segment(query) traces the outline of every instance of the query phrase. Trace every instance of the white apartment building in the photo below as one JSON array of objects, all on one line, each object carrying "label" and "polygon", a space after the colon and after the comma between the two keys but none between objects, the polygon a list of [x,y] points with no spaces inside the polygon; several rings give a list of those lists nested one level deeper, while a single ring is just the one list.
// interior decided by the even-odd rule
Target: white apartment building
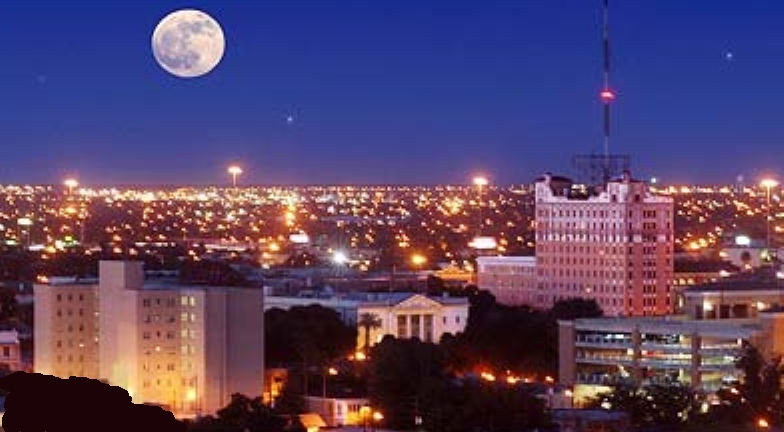
[{"label": "white apartment building", "polygon": [[228,287],[184,286],[168,280],[145,280],[142,262],[101,261],[98,283],[51,283],[35,285],[35,372],[66,378],[72,375],[104,380],[127,390],[136,403],[155,403],[166,407],[179,418],[203,414],[212,414],[229,403],[231,394],[240,393],[253,397],[262,394],[264,369],[263,292],[259,289]]}]

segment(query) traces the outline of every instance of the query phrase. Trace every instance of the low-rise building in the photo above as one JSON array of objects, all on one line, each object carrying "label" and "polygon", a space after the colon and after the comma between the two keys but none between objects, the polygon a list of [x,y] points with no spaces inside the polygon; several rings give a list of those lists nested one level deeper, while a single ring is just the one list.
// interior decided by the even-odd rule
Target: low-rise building
[{"label": "low-rise building", "polygon": [[24,370],[21,354],[19,333],[15,330],[5,330],[0,332],[0,367],[13,371]]},{"label": "low-rise building", "polygon": [[356,326],[358,331],[358,351],[364,348],[366,327],[362,324],[361,317],[366,314],[376,319],[376,325],[366,326],[369,333],[368,341],[371,346],[379,342],[388,335],[398,338],[418,338],[423,341],[438,343],[444,334],[456,334],[464,331],[468,319],[469,303],[467,297],[433,296],[407,292],[383,292],[379,293],[354,292],[341,294],[302,296],[266,296],[265,309],[279,308],[284,310],[297,306],[317,305],[335,310],[346,324]]},{"label": "low-rise building", "polygon": [[723,384],[739,379],[741,374],[736,365],[736,360],[746,343],[756,346],[767,357],[784,351],[784,313],[778,313],[784,293],[774,274],[754,274],[722,279],[718,282],[689,288],[684,293],[684,314],[659,317],[594,318],[559,322],[559,378],[561,383],[575,386],[576,401],[601,389],[621,382],[650,383],[678,382],[706,392],[717,391]]},{"label": "low-rise building", "polygon": [[463,332],[468,321],[469,303],[467,298],[443,296],[439,297],[429,297],[421,294],[401,293],[391,293],[377,299],[362,303],[357,310],[358,316],[368,315],[377,318],[377,326],[358,326],[358,348],[363,350],[366,337],[365,330],[370,331],[367,339],[371,346],[381,341],[385,336],[389,335],[400,339],[417,338],[424,342],[438,343],[444,334],[455,334]]},{"label": "low-rise building", "polygon": [[498,303],[511,306],[528,305],[536,304],[537,296],[536,256],[483,256],[477,258],[477,285],[479,289],[485,290],[493,294]]},{"label": "low-rise building", "polygon": [[311,396],[306,396],[305,399],[306,410],[318,414],[323,420],[327,427],[363,426],[364,422],[363,413],[363,407],[367,411],[370,401],[366,398],[317,397]]}]

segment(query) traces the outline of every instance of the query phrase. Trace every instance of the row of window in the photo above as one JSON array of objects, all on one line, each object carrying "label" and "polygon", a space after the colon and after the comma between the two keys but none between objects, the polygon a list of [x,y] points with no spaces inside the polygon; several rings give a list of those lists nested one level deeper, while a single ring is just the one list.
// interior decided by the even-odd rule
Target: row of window
[{"label": "row of window", "polygon": [[64,298],[69,302],[74,300],[74,298],[78,298],[78,301],[84,301],[84,297],[85,298],[83,294],[79,294],[76,297],[71,294],[66,294],[68,295],[64,296],[61,294],[57,294],[56,297],[56,301],[58,302],[62,302]]},{"label": "row of window", "polygon": [[[166,307],[175,307],[177,303],[176,298],[172,297],[166,298],[164,303],[162,298],[157,298],[153,299],[147,298],[142,299],[142,307],[151,307],[154,303],[156,307],[165,304]],[[196,298],[193,296],[184,296],[180,296],[180,306],[189,306],[193,307],[196,306]]]},{"label": "row of window", "polygon": [[[569,217],[576,218],[582,218],[586,217],[593,218],[616,218],[621,216],[622,214],[620,210],[597,210],[593,209],[589,210],[584,210],[580,209],[574,210],[565,210],[561,209],[549,211],[545,209],[537,211],[537,216],[540,218],[554,217],[563,218]],[[656,210],[642,210],[642,218],[652,219],[656,218],[661,214]],[[667,218],[671,217],[671,210],[666,210],[661,213]],[[628,217],[633,218],[635,213],[631,208],[628,212]]]},{"label": "row of window", "polygon": [[[180,315],[180,322],[196,322],[196,314],[192,312],[182,312]],[[143,319],[143,323],[157,323],[161,322],[162,316],[157,314],[155,315],[146,315]],[[176,323],[176,317],[171,315],[166,318],[166,323]]]}]

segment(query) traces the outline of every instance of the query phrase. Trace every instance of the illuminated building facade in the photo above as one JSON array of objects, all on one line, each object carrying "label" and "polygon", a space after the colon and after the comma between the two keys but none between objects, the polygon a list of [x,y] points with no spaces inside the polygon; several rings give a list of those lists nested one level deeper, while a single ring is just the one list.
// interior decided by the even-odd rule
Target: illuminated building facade
[{"label": "illuminated building facade", "polygon": [[501,304],[514,306],[535,304],[537,300],[536,256],[483,256],[477,258],[477,287],[493,294],[497,302]]},{"label": "illuminated building facade", "polygon": [[658,196],[651,194],[645,183],[633,179],[627,171],[622,177],[610,181],[600,190],[595,192],[566,178],[546,175],[535,184],[537,296],[533,306],[547,309],[560,299],[581,297],[595,299],[606,315],[627,316],[667,314],[673,309],[671,294],[673,274],[673,200],[669,197]]},{"label": "illuminated building facade", "polygon": [[737,368],[736,362],[744,343],[749,343],[759,349],[764,356],[771,357],[784,351],[784,313],[779,312],[783,299],[784,285],[776,282],[775,276],[744,276],[688,288],[684,294],[683,316],[595,318],[559,322],[559,378],[562,383],[575,386],[575,395],[579,399],[621,382],[649,383],[678,382],[706,392],[712,392],[729,383],[737,382],[743,373]]},{"label": "illuminated building facade", "polygon": [[[429,297],[418,294],[403,294],[397,298],[392,295],[388,295],[377,301],[364,302],[358,306],[357,316],[361,317],[365,314],[374,315],[379,321],[378,326],[369,328],[370,332],[369,340],[370,346],[380,342],[386,334],[399,339],[417,338],[424,342],[438,343],[444,334],[457,334],[464,330],[468,320],[469,304],[468,299],[464,297]],[[365,329],[359,324],[358,329],[358,349],[364,349]]]},{"label": "illuminated building facade", "polygon": [[261,290],[231,287],[184,286],[168,280],[145,280],[142,262],[101,261],[98,284],[35,285],[35,371],[64,378],[74,375],[103,380],[126,389],[137,403],[155,403],[166,407],[180,417],[214,413],[229,402],[231,394],[240,393],[253,397],[261,394],[263,387],[263,294]]},{"label": "illuminated building facade", "polygon": [[0,332],[0,366],[4,367],[11,371],[15,371],[24,369],[21,355],[19,333],[15,330],[5,330]]}]

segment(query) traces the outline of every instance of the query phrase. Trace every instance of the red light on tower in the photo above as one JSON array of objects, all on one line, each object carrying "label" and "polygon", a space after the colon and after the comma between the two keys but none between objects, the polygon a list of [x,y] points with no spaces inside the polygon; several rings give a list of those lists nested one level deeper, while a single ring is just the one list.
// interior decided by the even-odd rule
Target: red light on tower
[{"label": "red light on tower", "polygon": [[608,89],[604,89],[600,94],[601,99],[604,103],[608,103],[613,100],[615,99],[615,93]]}]

